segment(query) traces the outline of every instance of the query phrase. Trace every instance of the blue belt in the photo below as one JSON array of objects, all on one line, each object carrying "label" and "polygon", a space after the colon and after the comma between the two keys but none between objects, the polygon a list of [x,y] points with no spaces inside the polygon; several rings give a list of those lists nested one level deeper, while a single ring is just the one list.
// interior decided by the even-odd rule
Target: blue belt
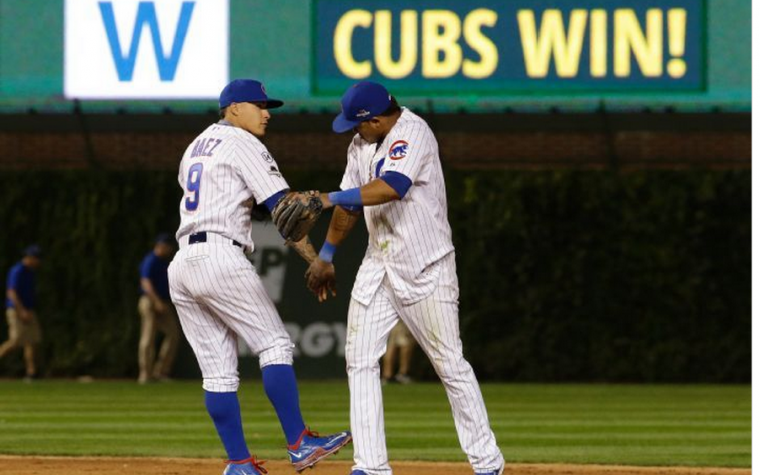
[{"label": "blue belt", "polygon": [[[208,241],[207,232],[200,232],[189,235],[188,240],[188,244],[204,243]],[[230,239],[230,242],[234,245],[242,248],[243,246],[242,244],[235,240]]]}]

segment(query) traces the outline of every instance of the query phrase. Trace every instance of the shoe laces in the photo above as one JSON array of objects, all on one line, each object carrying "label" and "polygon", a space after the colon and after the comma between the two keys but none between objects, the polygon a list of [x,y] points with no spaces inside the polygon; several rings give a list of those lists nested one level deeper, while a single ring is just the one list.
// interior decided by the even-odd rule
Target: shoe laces
[{"label": "shoe laces", "polygon": [[318,438],[319,434],[316,432],[309,429],[311,428],[306,427],[299,437],[297,441],[293,444],[288,444],[288,449],[295,450],[299,448],[302,442],[304,437],[309,436],[307,437]]},{"label": "shoe laces", "polygon": [[266,474],[269,472],[262,466],[267,462],[264,460],[257,460],[255,456],[251,456],[253,457],[239,461],[227,461],[227,463],[240,464],[251,463],[252,466],[262,474]]}]

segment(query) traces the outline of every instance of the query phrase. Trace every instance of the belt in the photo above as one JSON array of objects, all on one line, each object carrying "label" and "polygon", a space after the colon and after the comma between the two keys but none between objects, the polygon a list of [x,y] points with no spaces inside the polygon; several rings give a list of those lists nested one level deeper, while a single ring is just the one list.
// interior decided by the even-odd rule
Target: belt
[{"label": "belt", "polygon": [[228,243],[242,248],[243,246],[241,243],[235,240],[227,238],[218,234],[206,232],[197,232],[186,237],[185,239],[184,237],[180,239],[181,245],[186,238],[188,245],[200,243],[211,242],[215,242]]}]

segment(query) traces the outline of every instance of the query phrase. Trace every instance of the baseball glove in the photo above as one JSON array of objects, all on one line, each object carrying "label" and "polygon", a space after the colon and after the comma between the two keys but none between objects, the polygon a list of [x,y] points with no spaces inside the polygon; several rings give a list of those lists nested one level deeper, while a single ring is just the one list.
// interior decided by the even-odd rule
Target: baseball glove
[{"label": "baseball glove", "polygon": [[272,211],[272,218],[281,235],[288,241],[298,242],[304,238],[313,227],[321,214],[323,209],[319,191],[305,191],[303,192],[291,192],[284,196],[275,206]]}]

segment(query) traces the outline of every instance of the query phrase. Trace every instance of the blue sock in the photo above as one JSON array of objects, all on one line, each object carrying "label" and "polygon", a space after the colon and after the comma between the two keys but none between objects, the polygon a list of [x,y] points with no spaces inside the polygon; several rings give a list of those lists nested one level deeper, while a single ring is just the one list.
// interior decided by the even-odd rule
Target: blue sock
[{"label": "blue sock", "polygon": [[262,371],[264,389],[276,412],[289,445],[295,444],[299,439],[305,428],[299,405],[299,395],[294,371],[292,366],[283,364],[265,366]]},{"label": "blue sock", "polygon": [[213,421],[220,438],[227,452],[230,461],[239,461],[247,459],[251,457],[245,441],[242,424],[239,402],[236,392],[228,392],[222,393],[205,391],[205,402],[207,410]]}]

